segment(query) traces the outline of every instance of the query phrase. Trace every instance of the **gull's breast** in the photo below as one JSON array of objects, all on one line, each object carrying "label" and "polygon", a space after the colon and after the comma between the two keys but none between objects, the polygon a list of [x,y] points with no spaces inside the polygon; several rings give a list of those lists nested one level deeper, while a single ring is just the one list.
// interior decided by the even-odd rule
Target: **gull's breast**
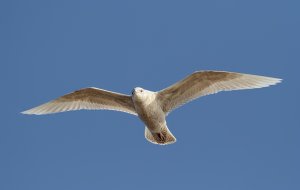
[{"label": "gull's breast", "polygon": [[161,108],[156,101],[153,101],[153,102],[146,104],[148,103],[140,102],[134,102],[134,105],[139,117],[146,125],[150,130],[155,130],[165,123],[165,115]]}]

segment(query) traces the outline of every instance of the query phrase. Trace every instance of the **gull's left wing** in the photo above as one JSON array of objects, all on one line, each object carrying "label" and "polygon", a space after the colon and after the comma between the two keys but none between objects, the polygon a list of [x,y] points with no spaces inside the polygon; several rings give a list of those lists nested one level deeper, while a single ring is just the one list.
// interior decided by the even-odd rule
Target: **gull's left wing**
[{"label": "gull's left wing", "polygon": [[265,87],[279,83],[282,79],[261,76],[246,74],[230,72],[220,71],[201,71],[193,73],[184,79],[176,83],[169,87],[158,92],[158,99],[164,112],[167,113],[171,112],[174,109],[186,103],[199,97],[207,95],[216,93],[222,91],[226,91],[247,89],[260,88]]},{"label": "gull's left wing", "polygon": [[131,97],[126,95],[105,90],[96,88],[85,88],[65,95],[59,98],[23,112],[21,113],[26,114],[33,114],[38,115],[69,111],[85,109],[88,110],[103,110],[101,109],[120,111],[132,114],[137,116]]}]

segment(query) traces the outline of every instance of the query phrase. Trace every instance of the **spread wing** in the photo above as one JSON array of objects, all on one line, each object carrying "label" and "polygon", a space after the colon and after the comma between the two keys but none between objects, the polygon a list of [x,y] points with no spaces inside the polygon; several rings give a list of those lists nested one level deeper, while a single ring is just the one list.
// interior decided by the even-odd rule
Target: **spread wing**
[{"label": "spread wing", "polygon": [[35,115],[47,114],[84,109],[89,110],[100,110],[102,109],[119,111],[126,112],[137,116],[131,97],[126,95],[117,93],[95,88],[85,88],[65,95],[54,100],[23,112],[23,114],[37,114]]},{"label": "spread wing", "polygon": [[265,87],[279,83],[281,79],[274,78],[254,75],[221,71],[199,71],[201,72],[196,72],[169,87],[158,92],[158,98],[161,104],[162,108],[165,113],[168,113],[174,109],[186,103],[199,97],[207,95],[216,93],[222,91],[226,91],[247,89],[260,88]]}]

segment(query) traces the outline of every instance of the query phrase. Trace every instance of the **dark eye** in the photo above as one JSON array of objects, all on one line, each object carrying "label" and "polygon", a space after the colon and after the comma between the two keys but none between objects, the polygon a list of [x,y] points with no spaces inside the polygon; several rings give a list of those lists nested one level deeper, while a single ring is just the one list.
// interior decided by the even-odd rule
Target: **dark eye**
[{"label": "dark eye", "polygon": [[140,92],[143,92],[143,90],[140,90]]}]

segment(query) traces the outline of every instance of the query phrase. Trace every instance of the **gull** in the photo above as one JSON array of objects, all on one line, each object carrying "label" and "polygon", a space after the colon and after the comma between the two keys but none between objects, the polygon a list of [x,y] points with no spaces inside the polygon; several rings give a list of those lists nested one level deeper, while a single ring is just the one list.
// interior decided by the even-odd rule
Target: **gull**
[{"label": "gull", "polygon": [[87,110],[112,110],[124,112],[138,116],[146,126],[145,127],[145,138],[150,142],[155,144],[164,145],[171,144],[176,142],[176,138],[170,131],[167,126],[166,118],[169,113],[175,109],[197,98],[223,91],[251,89],[267,87],[281,82],[281,79],[269,77],[247,74],[233,72],[219,71],[197,71],[178,82],[160,91],[154,92],[139,87],[133,88],[131,96],[101,89],[91,87],[78,90],[60,97],[54,100],[23,112],[23,114],[33,114],[38,115],[86,109]]}]

